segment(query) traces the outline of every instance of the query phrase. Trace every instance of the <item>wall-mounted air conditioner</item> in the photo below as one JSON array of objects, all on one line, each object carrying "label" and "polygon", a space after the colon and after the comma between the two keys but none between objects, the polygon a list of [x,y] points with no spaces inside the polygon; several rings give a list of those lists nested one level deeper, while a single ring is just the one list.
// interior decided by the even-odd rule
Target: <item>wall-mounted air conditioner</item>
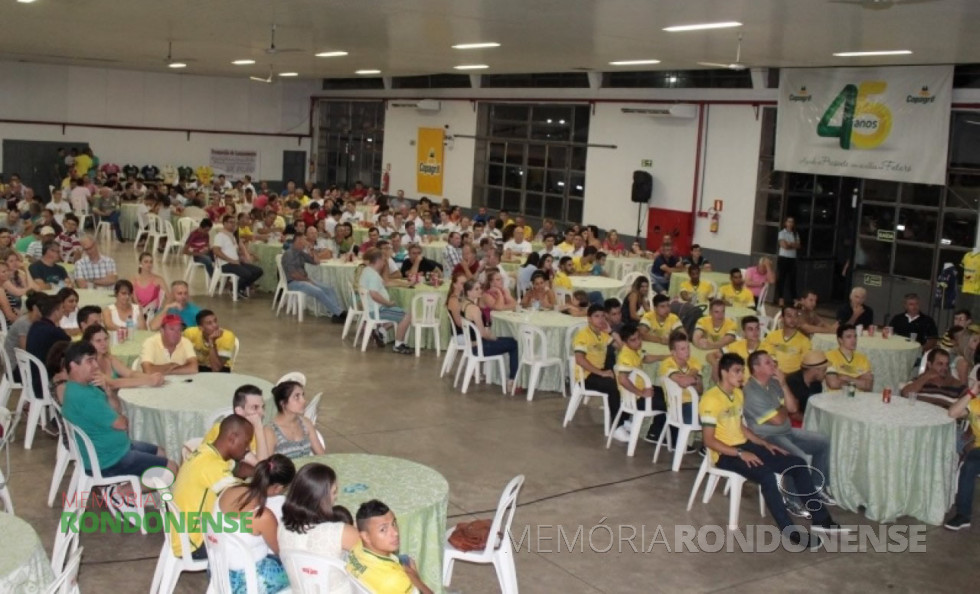
[{"label": "wall-mounted air conditioner", "polygon": [[646,108],[621,108],[622,113],[647,115],[654,117],[665,117],[685,119],[690,119],[696,117],[697,113],[697,105],[691,104],[676,104],[672,105],[657,105]]},{"label": "wall-mounted air conditioner", "polygon": [[441,102],[437,100],[423,99],[424,100],[410,101],[393,101],[388,105],[393,108],[415,108],[419,113],[431,114],[440,112],[441,108]]}]

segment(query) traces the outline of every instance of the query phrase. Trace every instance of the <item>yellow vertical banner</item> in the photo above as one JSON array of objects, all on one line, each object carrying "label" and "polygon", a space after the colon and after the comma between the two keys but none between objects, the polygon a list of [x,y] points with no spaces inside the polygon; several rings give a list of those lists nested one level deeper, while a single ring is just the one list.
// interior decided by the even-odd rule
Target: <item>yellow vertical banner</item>
[{"label": "yellow vertical banner", "polygon": [[442,196],[443,192],[444,157],[444,130],[440,128],[419,128],[417,144],[417,193]]}]

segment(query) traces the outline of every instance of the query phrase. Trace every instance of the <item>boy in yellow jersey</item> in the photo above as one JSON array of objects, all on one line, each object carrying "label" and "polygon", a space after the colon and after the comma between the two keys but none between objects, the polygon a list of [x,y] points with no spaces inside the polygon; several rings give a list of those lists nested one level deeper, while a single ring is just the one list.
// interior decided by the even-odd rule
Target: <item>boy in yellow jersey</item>
[{"label": "boy in yellow jersey", "polygon": [[980,369],[976,374],[968,379],[970,386],[969,390],[948,409],[948,416],[955,419],[966,417],[969,422],[974,441],[967,450],[959,473],[958,488],[955,501],[956,505],[956,513],[944,525],[947,529],[955,531],[970,527],[976,478],[980,473],[980,401],[977,397],[980,392]]},{"label": "boy in yellow jersey", "polygon": [[835,390],[840,389],[846,385],[854,385],[857,390],[864,391],[872,390],[874,378],[870,361],[864,354],[856,351],[857,343],[857,336],[855,326],[850,324],[841,324],[837,329],[838,348],[826,352],[826,356],[829,363],[825,382],[829,388]]},{"label": "boy in yellow jersey", "polygon": [[236,339],[234,333],[219,326],[217,316],[212,310],[202,309],[196,316],[197,325],[184,329],[183,336],[189,340],[193,346],[198,362],[198,372],[230,372],[232,363],[231,359],[234,354]]},{"label": "boy in yellow jersey", "polygon": [[574,238],[576,235],[573,229],[570,228],[565,230],[564,235],[564,241],[556,246],[559,251],[566,255],[570,255],[575,251]]},{"label": "boy in yellow jersey", "polygon": [[721,286],[719,292],[719,297],[728,305],[752,308],[755,306],[755,298],[751,291],[745,286],[741,271],[738,267],[730,270],[730,283]]},{"label": "boy in yellow jersey", "polygon": [[[690,343],[687,336],[681,329],[672,333],[669,338],[670,356],[661,361],[660,368],[660,375],[664,378],[669,378],[682,388],[682,419],[686,422],[690,422],[693,414],[692,407],[693,394],[699,394],[703,390],[701,362],[691,357],[690,348]],[[664,414],[654,418],[646,439],[656,442],[659,437],[666,419]],[[667,410],[667,404],[665,396],[662,391],[654,401],[654,410]],[[677,435],[676,429],[671,426],[671,438],[670,445],[672,451],[675,446]],[[693,453],[696,449],[690,449],[687,453]]]},{"label": "boy in yellow jersey", "polygon": [[375,499],[361,504],[356,515],[356,522],[361,541],[350,551],[347,562],[347,569],[350,574],[373,592],[381,594],[410,594],[416,592],[423,594],[431,594],[432,590],[420,578],[415,561],[406,555],[397,555],[400,545],[400,539],[396,516],[386,505]]},{"label": "boy in yellow jersey", "polygon": [[701,317],[696,324],[693,337],[694,345],[703,350],[709,350],[720,349],[734,342],[737,337],[737,326],[734,321],[725,317],[726,309],[725,303],[720,300],[713,300],[710,305],[709,316]]},{"label": "boy in yellow jersey", "polygon": [[670,298],[663,294],[656,294],[653,299],[653,310],[645,313],[641,318],[639,324],[639,330],[643,340],[666,345],[671,333],[682,328],[682,324],[678,316],[670,312]]},{"label": "boy in yellow jersey", "polygon": [[[253,466],[273,453],[270,449],[265,437],[265,433],[263,429],[265,406],[261,389],[251,384],[245,384],[236,389],[233,398],[233,413],[246,419],[253,425],[253,436],[249,445],[249,450],[241,461]],[[203,439],[199,447],[200,448],[215,441],[219,435],[221,422],[219,421],[212,426]]]},{"label": "boy in yellow jersey", "polygon": [[692,264],[688,266],[688,270],[689,279],[681,283],[679,293],[680,300],[695,303],[708,303],[713,299],[717,288],[709,281],[701,281],[700,276],[701,269],[697,266]]},{"label": "boy in yellow jersey", "polygon": [[[606,394],[611,419],[615,418],[620,406],[619,388],[613,371],[615,364],[615,351],[610,346],[612,342],[611,335],[604,329],[608,326],[604,306],[593,304],[587,310],[588,325],[580,330],[573,338],[573,347],[578,377],[584,376],[584,387],[588,390],[593,390]],[[622,442],[628,442],[630,421],[624,419],[619,427],[613,428],[613,438]]]},{"label": "boy in yellow jersey", "polygon": [[572,291],[573,289],[570,277],[574,271],[573,259],[568,256],[563,256],[559,261],[559,267],[552,281],[552,285],[553,289],[559,289]]},{"label": "boy in yellow jersey", "polygon": [[629,380],[630,373],[636,370],[643,371],[643,365],[665,360],[665,355],[646,354],[642,349],[642,337],[636,325],[629,324],[621,329],[620,336],[624,344],[618,355],[615,369],[621,393],[628,392],[634,394],[637,399],[637,407],[644,411],[646,404],[645,398],[651,398],[654,405],[653,410],[666,410],[665,406],[657,407],[658,395],[659,391],[659,401],[662,405],[664,399],[662,390],[654,387],[645,385],[641,377],[635,383]]},{"label": "boy in yellow jersey", "polygon": [[794,306],[785,306],[782,310],[782,328],[770,332],[763,341],[763,347],[776,361],[780,370],[785,374],[789,374],[798,371],[802,364],[803,355],[812,349],[810,341],[797,327],[798,323],[798,312]]},{"label": "boy in yellow jersey", "polygon": [[[795,492],[802,495],[813,519],[812,531],[838,531],[841,527],[835,523],[821,500],[814,496],[817,492],[805,461],[758,436],[742,423],[744,399],[741,387],[743,381],[745,361],[738,355],[729,353],[723,355],[719,363],[720,383],[702,396],[699,403],[699,413],[703,431],[703,438],[712,460],[717,468],[737,473],[760,485],[767,507],[778,527],[784,531],[794,525],[784,503],[778,476],[792,479]],[[807,535],[798,529],[788,535],[794,545],[806,540],[811,548],[820,546],[820,539]]]},{"label": "boy in yellow jersey", "polygon": [[[718,374],[718,363],[722,355],[728,353],[737,354],[747,361],[750,355],[761,347],[761,331],[759,319],[755,316],[747,316],[741,320],[743,338],[731,343],[719,350],[713,351],[707,355],[707,360],[713,369],[712,374],[715,381],[719,381]],[[745,381],[749,379],[749,373],[746,365]]]},{"label": "boy in yellow jersey", "polygon": [[572,273],[576,275],[592,275],[593,269],[598,251],[595,246],[586,246],[583,250],[582,256],[578,257],[572,257],[573,269]]}]

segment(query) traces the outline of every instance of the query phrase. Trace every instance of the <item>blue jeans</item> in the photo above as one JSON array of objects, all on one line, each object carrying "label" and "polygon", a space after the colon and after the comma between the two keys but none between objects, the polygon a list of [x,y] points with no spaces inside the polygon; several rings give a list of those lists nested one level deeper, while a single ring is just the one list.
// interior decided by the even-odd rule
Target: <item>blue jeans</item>
[{"label": "blue jeans", "polygon": [[193,255],[193,261],[201,264],[205,267],[208,277],[212,277],[214,270],[214,265],[213,260],[210,256],[206,255]]},{"label": "blue jeans", "polygon": [[311,297],[323,306],[332,315],[336,316],[340,315],[345,311],[334,290],[330,287],[310,281],[288,281],[287,286],[288,290],[301,292]]},{"label": "blue jeans", "polygon": [[[508,380],[513,380],[515,379],[519,363],[518,358],[518,345],[515,339],[511,337],[499,337],[493,340],[483,339],[483,351],[485,356],[494,356],[503,354],[507,354],[509,358]],[[474,355],[477,348],[473,347]]]},{"label": "blue jeans", "polygon": [[980,449],[976,448],[967,453],[959,473],[958,484],[958,488],[955,502],[958,515],[964,516],[970,519],[972,512],[972,506],[974,495],[976,475],[980,475]]},{"label": "blue jeans", "polygon": [[[778,435],[763,436],[767,441],[786,450],[791,454],[805,460],[807,455],[811,457],[811,478],[816,487],[826,488],[829,484],[830,439],[824,435],[819,433],[793,428],[790,433]],[[793,492],[802,492],[797,489]]]},{"label": "blue jeans", "polygon": [[126,475],[132,475],[141,476],[147,469],[157,466],[166,467],[168,462],[167,457],[157,456],[158,446],[149,443],[133,440],[131,444],[131,449],[118,461],[114,464],[101,470],[103,477]]},{"label": "blue jeans", "polygon": [[669,289],[670,279],[661,276],[651,275],[651,280],[653,287],[654,292],[659,293],[667,293]]},{"label": "blue jeans", "polygon": [[123,242],[124,240],[119,222],[120,213],[116,211],[108,215],[101,217],[101,220],[110,222],[115,233],[116,237],[118,241]]}]

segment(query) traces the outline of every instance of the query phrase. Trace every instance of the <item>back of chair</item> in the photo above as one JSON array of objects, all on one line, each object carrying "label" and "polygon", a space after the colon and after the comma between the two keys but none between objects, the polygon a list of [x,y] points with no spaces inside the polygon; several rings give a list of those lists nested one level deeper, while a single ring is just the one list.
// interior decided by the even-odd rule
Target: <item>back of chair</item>
[{"label": "back of chair", "polygon": [[344,563],[338,559],[328,557],[297,549],[281,549],[280,557],[289,579],[293,594],[318,594],[334,591],[338,584],[355,581],[347,572]]},{"label": "back of chair", "polygon": [[[925,372],[928,365],[928,358],[930,354],[934,349],[929,349],[922,354],[919,364],[918,370],[916,374],[915,373],[916,377],[923,374]],[[22,378],[23,376],[23,370],[22,373]]]},{"label": "back of chair", "polygon": [[149,233],[153,234],[161,232],[160,219],[158,215],[154,213],[147,213],[147,229]]},{"label": "back of chair", "polygon": [[[662,381],[667,403],[667,417],[669,422],[676,424],[688,424],[694,426],[700,427],[698,413],[699,395],[696,390],[692,387],[686,389],[682,388],[673,380],[668,377],[663,377]],[[692,419],[692,423],[684,423],[682,410],[683,402],[683,398],[685,391],[691,395]]]},{"label": "back of chair", "polygon": [[774,316],[771,321],[771,326],[770,330],[774,331],[781,328],[782,318],[782,312],[780,309]]},{"label": "back of chair", "polygon": [[315,425],[318,414],[318,406],[324,392],[319,392],[308,403],[304,411],[304,416],[308,418]]},{"label": "back of chair", "polygon": [[521,352],[525,360],[540,360],[547,358],[547,348],[546,350],[547,339],[543,331],[536,327],[528,325],[521,325],[519,328],[519,342],[521,346]]},{"label": "back of chair", "polygon": [[233,368],[239,354],[240,348],[240,339],[237,337],[235,337],[235,340],[232,354],[229,360],[229,366]]},{"label": "back of chair", "polygon": [[172,222],[168,220],[160,219],[158,222],[161,234],[168,240],[168,247],[176,243],[176,234]]},{"label": "back of chair", "polygon": [[215,423],[222,421],[225,417],[230,416],[234,412],[232,408],[226,408],[228,407],[214,410],[205,418],[204,429],[204,435],[213,427]]},{"label": "back of chair", "polygon": [[284,253],[276,254],[275,259],[276,268],[278,273],[278,283],[283,287],[287,286],[288,281],[282,263]]},{"label": "back of chair", "polygon": [[44,594],[77,594],[79,591],[77,583],[77,578],[80,566],[80,562],[84,548],[78,548],[69,557],[63,571],[61,571],[56,580],[44,590]]},{"label": "back of chair", "polygon": [[520,490],[524,483],[525,475],[517,475],[509,482],[502,493],[497,506],[487,541],[486,547],[482,553],[485,558],[490,558],[495,550],[510,539],[510,531],[517,505],[517,501]]},{"label": "back of chair", "polygon": [[348,283],[348,292],[350,300],[349,309],[353,311],[359,312],[363,311],[358,293],[354,288],[352,283]]},{"label": "back of chair", "polygon": [[208,562],[210,567],[211,587],[207,588],[209,592],[215,591],[219,594],[234,594],[230,581],[229,559],[234,558],[240,563],[244,565],[245,592],[250,594],[259,592],[256,568],[250,552],[235,534],[230,532],[214,533],[212,526],[207,525],[204,540],[207,551]]},{"label": "back of chair", "polygon": [[554,292],[556,296],[556,305],[562,305],[567,304],[573,297],[574,290],[567,289],[555,288]]},{"label": "back of chair", "polygon": [[771,285],[769,283],[765,283],[761,289],[758,296],[756,310],[763,314],[765,311],[764,307],[770,290]]},{"label": "back of chair", "polygon": [[27,352],[16,347],[14,351],[21,377],[24,390],[28,390],[31,397],[35,398],[39,395],[34,394],[34,385],[31,379],[35,373],[39,379],[42,391],[41,398],[48,402],[52,401],[47,370],[44,364],[34,356]]},{"label": "back of chair", "polygon": [[568,327],[565,332],[565,342],[564,347],[568,353],[572,353],[574,358],[574,350],[573,345],[574,339],[577,333],[587,326],[587,322],[581,322]]},{"label": "back of chair", "polygon": [[358,287],[357,294],[362,306],[364,314],[367,318],[373,321],[381,321],[380,314],[380,309],[377,303],[370,298],[369,291]]},{"label": "back of chair", "polygon": [[411,304],[411,313],[413,322],[422,323],[438,323],[438,308],[441,301],[441,295],[438,293],[428,292],[426,293],[416,294],[413,298]]},{"label": "back of chair", "polygon": [[[182,518],[180,508],[173,502],[171,492],[169,488],[163,488],[163,484],[151,486],[159,489],[160,499],[166,506],[166,512],[172,513],[174,518]],[[192,563],[193,561],[191,556],[194,549],[191,544],[188,532],[187,530],[178,530],[177,535],[181,552],[180,557],[185,563]],[[165,546],[171,553],[173,549],[173,530],[163,530],[165,541]],[[171,494],[171,499],[166,499],[161,496],[165,494]],[[156,479],[149,479],[152,481]]]},{"label": "back of chair", "polygon": [[478,357],[484,357],[484,347],[482,335],[476,325],[466,318],[462,318],[464,336],[466,336],[466,341],[472,344],[475,348],[475,355]]},{"label": "back of chair", "polygon": [[196,225],[195,220],[189,217],[181,217],[178,221],[177,229],[178,229],[182,243],[186,243],[186,239],[193,230]]},{"label": "back of chair", "polygon": [[[638,397],[634,392],[620,388],[621,402],[621,406],[625,412],[635,412],[639,411],[637,402]],[[628,379],[635,387],[639,382],[645,388],[653,387],[653,383],[649,376],[643,371],[638,369],[634,369],[629,372]],[[652,403],[646,406],[646,410],[651,410]]]},{"label": "back of chair", "polygon": [[0,360],[2,360],[3,366],[3,373],[6,379],[10,384],[12,388],[16,388],[21,387],[19,383],[15,382],[13,375],[13,366],[17,364],[16,361],[12,362],[10,360],[6,348],[0,348]]},{"label": "back of chair", "polygon": [[643,271],[635,271],[635,265],[631,262],[627,262],[622,264],[623,275],[622,279],[624,283],[624,288],[627,294],[632,290],[632,286],[637,278],[646,276]]}]

